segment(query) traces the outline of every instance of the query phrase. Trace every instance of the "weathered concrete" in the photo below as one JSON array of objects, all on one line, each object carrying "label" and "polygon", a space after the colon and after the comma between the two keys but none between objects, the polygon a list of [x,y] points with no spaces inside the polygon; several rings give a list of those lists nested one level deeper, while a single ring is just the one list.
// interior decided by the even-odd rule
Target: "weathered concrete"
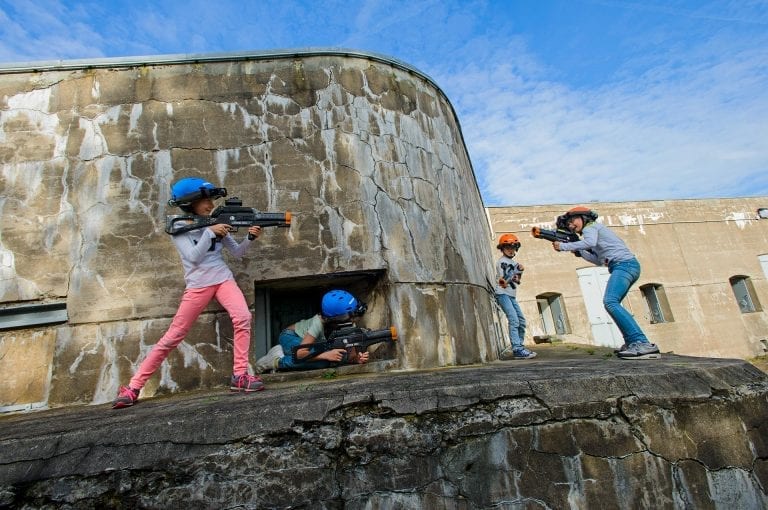
[{"label": "weathered concrete", "polygon": [[[169,325],[183,289],[182,266],[163,226],[166,215],[180,212],[167,206],[170,183],[181,177],[200,174],[260,210],[293,212],[291,230],[268,229],[242,261],[231,261],[231,267],[253,310],[255,327],[263,327],[272,310],[256,309],[256,290],[302,278],[305,284],[291,289],[299,300],[309,287],[334,286],[336,273],[378,273],[380,279],[360,289],[360,297],[372,304],[365,326],[377,328],[392,324],[405,331],[397,355],[401,367],[413,369],[494,361],[502,339],[494,325],[494,304],[485,287],[492,276],[489,226],[455,112],[443,93],[429,77],[397,61],[346,52],[313,52],[284,55],[238,55],[127,65],[124,60],[11,71],[0,69],[0,214],[0,309],[43,303],[66,303],[67,323],[14,330],[0,338],[0,372],[15,372],[13,386],[0,387],[0,409],[105,402],[112,398]],[[213,304],[178,350],[166,362],[144,392],[204,389],[232,367],[231,321]],[[270,346],[254,342],[252,362]],[[33,353],[25,348],[31,341],[41,344]]]},{"label": "weathered concrete", "polygon": [[0,504],[21,508],[273,508],[691,508],[754,509],[768,506],[768,376],[741,360],[691,358],[666,354],[661,360],[632,362],[618,360],[604,349],[540,346],[540,358],[524,362],[497,362],[490,365],[328,380],[316,373],[314,379],[273,381],[264,393],[248,395],[207,392],[147,400],[132,408],[113,412],[106,406],[70,408],[0,417]]}]

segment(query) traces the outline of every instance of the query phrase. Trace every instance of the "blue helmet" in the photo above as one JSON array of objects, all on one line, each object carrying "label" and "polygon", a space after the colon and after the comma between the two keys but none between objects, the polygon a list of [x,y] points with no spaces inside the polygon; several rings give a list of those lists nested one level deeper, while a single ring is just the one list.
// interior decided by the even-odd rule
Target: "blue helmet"
[{"label": "blue helmet", "polygon": [[343,320],[353,316],[359,316],[364,314],[367,309],[367,305],[359,301],[350,293],[342,290],[333,290],[326,293],[322,298],[321,305],[322,314],[325,318],[339,320]]},{"label": "blue helmet", "polygon": [[213,186],[210,182],[198,177],[187,177],[179,180],[171,186],[171,198],[168,203],[172,207],[179,206],[183,211],[191,212],[190,206],[194,201],[206,198],[214,199],[227,196],[227,192],[226,188],[218,188]]}]

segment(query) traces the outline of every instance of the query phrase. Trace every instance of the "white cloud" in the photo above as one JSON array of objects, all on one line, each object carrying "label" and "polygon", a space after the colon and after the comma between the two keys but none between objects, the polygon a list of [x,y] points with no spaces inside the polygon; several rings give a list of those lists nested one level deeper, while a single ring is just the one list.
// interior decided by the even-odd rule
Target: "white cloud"
[{"label": "white cloud", "polygon": [[726,36],[715,36],[683,54],[655,54],[657,64],[642,74],[623,72],[622,77],[602,86],[576,89],[547,79],[545,68],[531,63],[532,56],[518,44],[512,49],[499,49],[482,62],[451,69],[437,80],[452,94],[486,203],[492,205],[587,202],[593,200],[622,200],[768,194],[768,182],[762,177],[768,167],[768,38],[734,44]]},{"label": "white cloud", "polygon": [[[156,3],[147,0],[67,3],[54,0],[0,3],[0,62],[231,51],[317,46],[344,47],[387,54],[416,66],[434,78],[456,108],[484,198],[489,205],[768,194],[768,32],[768,4],[763,1],[703,2],[606,0],[570,0],[537,6],[507,2],[433,0],[422,2],[299,2],[290,0],[270,6],[255,2],[191,0]],[[597,17],[611,21],[609,43],[583,31]]]},{"label": "white cloud", "polygon": [[85,58],[102,56],[103,39],[97,31],[80,21],[83,13],[79,7],[70,8],[55,0],[42,1],[36,2],[15,2],[12,8],[0,8],[0,62],[12,62]]}]

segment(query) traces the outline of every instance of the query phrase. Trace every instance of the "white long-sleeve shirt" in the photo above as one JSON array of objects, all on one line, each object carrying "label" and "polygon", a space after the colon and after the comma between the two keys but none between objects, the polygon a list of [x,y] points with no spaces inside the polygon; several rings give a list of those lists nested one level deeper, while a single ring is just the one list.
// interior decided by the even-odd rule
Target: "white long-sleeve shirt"
[{"label": "white long-sleeve shirt", "polygon": [[230,279],[235,279],[233,274],[222,257],[222,248],[227,248],[232,255],[239,259],[244,255],[251,243],[247,236],[239,244],[229,235],[225,236],[218,242],[214,242],[216,235],[207,227],[172,236],[172,239],[180,255],[184,271],[184,276],[187,288],[200,288],[218,284]]},{"label": "white long-sleeve shirt", "polygon": [[582,238],[578,241],[569,243],[559,243],[559,251],[574,251],[579,250],[582,257],[586,260],[599,266],[603,265],[607,266],[611,263],[624,261],[633,259],[636,256],[631,252],[622,239],[617,236],[611,229],[600,223],[593,222],[585,226],[581,234]]},{"label": "white long-sleeve shirt", "polygon": [[503,278],[509,282],[506,287],[502,289],[497,280],[495,287],[495,294],[505,294],[516,298],[517,286],[520,284],[513,281],[510,281],[515,274],[522,276],[518,268],[519,268],[519,263],[511,258],[502,255],[498,260],[496,264],[496,270],[497,278]]}]

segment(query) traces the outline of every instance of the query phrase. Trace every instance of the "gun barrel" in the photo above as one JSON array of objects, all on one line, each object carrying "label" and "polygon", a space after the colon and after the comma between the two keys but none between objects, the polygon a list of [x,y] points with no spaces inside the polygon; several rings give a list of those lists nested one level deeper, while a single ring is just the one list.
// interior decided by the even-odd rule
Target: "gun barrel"
[{"label": "gun barrel", "polygon": [[539,227],[532,227],[531,233],[533,237],[542,239],[554,242],[554,241],[565,242],[565,243],[578,241],[579,236],[569,231],[557,230],[550,230],[542,229]]},{"label": "gun barrel", "polygon": [[237,226],[245,226],[246,222],[249,225],[258,225],[263,227],[270,226],[289,227],[291,223],[291,213],[289,212],[282,213],[272,212],[255,212],[249,217],[242,217],[243,224]]},{"label": "gun barrel", "polygon": [[394,325],[386,329],[368,331],[365,335],[365,340],[383,340],[387,339],[398,340],[397,331]]}]

